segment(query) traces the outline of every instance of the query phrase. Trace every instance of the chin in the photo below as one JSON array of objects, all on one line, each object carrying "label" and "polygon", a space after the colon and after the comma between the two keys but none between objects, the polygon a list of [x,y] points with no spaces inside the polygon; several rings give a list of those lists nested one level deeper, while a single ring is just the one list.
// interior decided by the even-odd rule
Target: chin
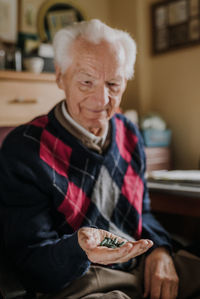
[{"label": "chin", "polygon": [[102,128],[103,127],[108,123],[109,119],[100,119],[96,120],[92,119],[94,120],[90,120],[90,125],[93,127],[98,128]]},{"label": "chin", "polygon": [[108,123],[108,119],[104,120],[92,120],[88,121],[86,126],[89,131],[98,130],[103,130],[105,128]]}]

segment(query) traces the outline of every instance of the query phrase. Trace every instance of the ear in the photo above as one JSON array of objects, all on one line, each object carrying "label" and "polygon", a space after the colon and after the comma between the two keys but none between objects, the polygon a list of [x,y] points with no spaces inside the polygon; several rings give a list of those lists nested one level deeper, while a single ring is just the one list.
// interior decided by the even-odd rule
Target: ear
[{"label": "ear", "polygon": [[64,89],[63,81],[62,74],[60,66],[59,67],[56,63],[55,68],[56,74],[55,72],[56,76],[56,82],[58,86],[60,89]]}]

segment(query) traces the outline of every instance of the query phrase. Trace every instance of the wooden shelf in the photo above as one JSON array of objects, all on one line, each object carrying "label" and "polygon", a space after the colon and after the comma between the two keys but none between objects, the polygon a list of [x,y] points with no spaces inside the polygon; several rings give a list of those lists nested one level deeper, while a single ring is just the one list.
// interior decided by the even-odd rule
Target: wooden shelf
[{"label": "wooden shelf", "polygon": [[44,81],[51,82],[55,82],[55,74],[53,73],[42,73],[38,74],[25,71],[20,72],[9,70],[1,70],[0,73],[0,79],[3,80],[11,80],[30,81],[37,81],[46,82]]}]

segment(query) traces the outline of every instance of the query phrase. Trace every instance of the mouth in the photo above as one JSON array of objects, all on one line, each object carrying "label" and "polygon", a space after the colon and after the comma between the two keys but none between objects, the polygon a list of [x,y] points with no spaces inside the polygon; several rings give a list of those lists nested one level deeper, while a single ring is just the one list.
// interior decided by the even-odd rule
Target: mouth
[{"label": "mouth", "polygon": [[93,113],[103,113],[107,111],[107,109],[94,109],[88,108],[88,112],[89,111]]},{"label": "mouth", "polygon": [[101,109],[97,108],[86,107],[84,108],[85,112],[84,114],[89,118],[94,120],[98,120],[107,119],[110,115],[110,111],[109,107],[99,108]]},{"label": "mouth", "polygon": [[108,110],[106,109],[93,109],[89,108],[88,110],[87,108],[87,113],[89,117],[96,119],[99,119],[107,117],[108,113]]}]

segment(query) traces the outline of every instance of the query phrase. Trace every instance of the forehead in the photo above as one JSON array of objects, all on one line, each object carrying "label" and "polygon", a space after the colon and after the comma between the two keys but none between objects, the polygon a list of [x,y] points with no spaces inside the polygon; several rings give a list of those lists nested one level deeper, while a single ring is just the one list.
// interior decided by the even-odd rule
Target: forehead
[{"label": "forehead", "polygon": [[123,70],[124,70],[124,60],[123,54],[124,52],[121,46],[116,44],[112,44],[105,41],[101,41],[100,43],[96,44],[78,37],[71,48],[72,52],[72,66],[75,68],[84,68],[91,69],[91,71],[98,71],[106,73],[112,73],[117,75],[121,74],[122,77],[124,74]]}]

